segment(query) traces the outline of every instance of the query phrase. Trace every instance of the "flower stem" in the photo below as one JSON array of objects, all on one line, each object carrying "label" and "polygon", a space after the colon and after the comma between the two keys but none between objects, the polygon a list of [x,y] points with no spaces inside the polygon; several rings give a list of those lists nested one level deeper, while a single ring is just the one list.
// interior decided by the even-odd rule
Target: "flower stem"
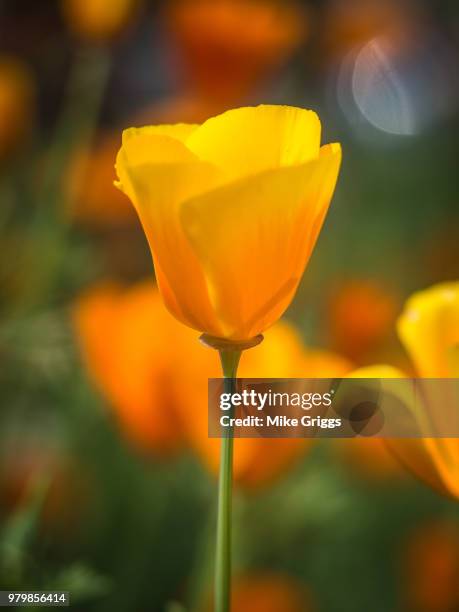
[{"label": "flower stem", "polygon": [[[231,538],[232,516],[232,482],[233,460],[233,427],[226,429],[221,440],[220,471],[219,475],[218,492],[217,536],[216,549],[215,584],[215,612],[230,612],[231,586]],[[224,378],[224,393],[235,393],[237,369],[241,354],[240,350],[223,349],[219,351]],[[234,408],[231,405],[229,417],[233,416]]]}]

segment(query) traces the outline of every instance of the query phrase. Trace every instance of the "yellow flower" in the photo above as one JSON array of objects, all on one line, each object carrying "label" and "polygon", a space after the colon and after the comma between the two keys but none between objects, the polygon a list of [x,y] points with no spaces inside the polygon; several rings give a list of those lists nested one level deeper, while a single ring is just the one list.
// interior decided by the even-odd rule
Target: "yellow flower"
[{"label": "yellow flower", "polygon": [[259,106],[233,110],[208,120],[200,126],[183,124],[133,128],[123,131],[123,143],[117,158],[118,186],[128,195],[138,212],[151,248],[159,287],[167,307],[176,318],[191,327],[214,336],[234,340],[250,339],[270,327],[284,312],[292,300],[321,228],[335,187],[341,159],[341,149],[337,143],[320,147],[320,121],[314,112],[285,106]]},{"label": "yellow flower", "polygon": [[[416,294],[409,299],[403,313],[398,320],[397,328],[400,338],[415,364],[419,376],[429,378],[453,378],[458,376],[459,330],[459,282],[439,284]],[[389,439],[387,443],[404,465],[425,482],[440,492],[459,497],[459,440],[455,438],[433,438],[428,437],[416,439]],[[374,378],[393,378],[406,376],[403,372],[389,366],[374,366],[355,371],[352,376]],[[435,413],[435,404],[442,401],[441,397],[433,397],[430,393],[426,399],[430,413]]]},{"label": "yellow flower", "polygon": [[63,0],[62,5],[63,14],[70,28],[77,34],[84,37],[95,40],[103,40],[111,37],[119,32],[124,25],[128,22],[138,5],[140,0],[92,0],[88,1],[74,0]]},{"label": "yellow flower", "polygon": [[404,311],[398,322],[398,333],[420,376],[433,378],[438,377],[459,377],[459,282],[439,284],[412,296],[408,301]]}]

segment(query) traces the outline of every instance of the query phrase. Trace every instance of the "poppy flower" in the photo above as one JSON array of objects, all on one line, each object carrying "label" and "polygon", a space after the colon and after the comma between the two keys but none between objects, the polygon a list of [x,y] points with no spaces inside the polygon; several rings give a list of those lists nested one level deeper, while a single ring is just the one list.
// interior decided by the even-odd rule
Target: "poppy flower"
[{"label": "poppy flower", "polygon": [[126,129],[123,133],[123,143],[117,157],[118,186],[129,196],[139,215],[151,248],[159,288],[168,309],[180,321],[190,327],[215,337],[238,341],[251,339],[267,329],[280,318],[292,300],[318,237],[336,184],[341,158],[341,149],[338,144],[320,145],[321,123],[314,112],[292,107],[263,105],[232,110],[210,119],[199,126],[183,124]]},{"label": "poppy flower", "polygon": [[412,296],[406,304],[405,309],[397,324],[399,335],[420,377],[441,378],[459,378],[459,282],[439,284]]},{"label": "poppy flower", "polygon": [[[453,282],[436,285],[413,295],[407,302],[404,310],[397,323],[398,334],[410,357],[419,376],[426,378],[457,378],[459,374],[459,282]],[[387,444],[404,465],[422,480],[440,492],[459,498],[459,443],[457,438],[431,437],[408,439],[388,439]],[[354,371],[353,377],[384,378],[403,377],[407,375],[398,369],[387,366],[375,366]],[[443,404],[444,398],[426,392],[424,400],[431,415],[435,413],[435,405]]]}]

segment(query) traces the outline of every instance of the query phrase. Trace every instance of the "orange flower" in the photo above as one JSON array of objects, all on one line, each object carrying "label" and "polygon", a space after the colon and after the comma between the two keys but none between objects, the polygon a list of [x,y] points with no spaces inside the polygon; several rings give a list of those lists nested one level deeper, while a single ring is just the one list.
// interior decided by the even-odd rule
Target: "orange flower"
[{"label": "orange flower", "polygon": [[385,288],[371,281],[363,280],[351,280],[339,288],[331,297],[328,308],[330,328],[333,345],[338,351],[350,357],[354,362],[361,363],[366,362],[380,347],[384,339],[386,339],[395,322],[397,307],[396,299]]},{"label": "orange flower", "polygon": [[404,564],[405,572],[403,584],[406,585],[406,596],[407,609],[416,612],[452,612],[459,609],[459,523],[450,521],[434,521],[419,527],[411,534],[404,553]]},{"label": "orange flower", "polygon": [[311,606],[309,594],[303,586],[288,576],[277,573],[261,573],[257,574],[235,577],[232,592],[232,600],[231,611],[236,612],[307,612],[315,609]]},{"label": "orange flower", "polygon": [[170,379],[174,364],[174,351],[180,352],[184,335],[164,308],[157,293],[150,284],[144,284],[125,292],[117,285],[103,285],[89,292],[79,299],[74,312],[76,328],[86,362],[90,373],[113,409],[125,433],[142,449],[162,454],[177,450],[183,443],[183,436],[177,414],[176,384]]},{"label": "orange flower", "polygon": [[[89,371],[114,411],[124,431],[140,448],[162,454],[175,451],[186,444],[191,446],[212,472],[217,472],[220,440],[207,438],[207,378],[221,376],[214,352],[197,342],[197,334],[174,320],[163,307],[157,290],[149,281],[126,290],[114,285],[100,286],[79,299],[74,309],[76,330]],[[350,365],[340,357],[321,351],[305,350],[296,331],[285,323],[280,323],[267,332],[265,340],[261,345],[244,353],[241,363],[240,376],[252,377],[271,376],[339,376],[350,370]],[[310,441],[299,439],[235,439],[235,479],[239,484],[253,488],[271,481],[280,475],[306,451]]]},{"label": "orange flower", "polygon": [[2,160],[16,148],[30,131],[33,119],[35,91],[32,77],[26,65],[18,59],[9,56],[1,55],[0,60],[0,160]]},{"label": "orange flower", "polygon": [[124,26],[129,23],[139,4],[139,0],[92,0],[88,1],[74,0],[62,0],[62,11],[69,28],[78,35],[91,40],[98,41],[104,41],[119,33]]},{"label": "orange flower", "polygon": [[192,88],[208,99],[223,100],[230,104],[238,103],[268,73],[283,63],[288,56],[305,37],[307,22],[297,3],[289,2],[280,3],[270,0],[260,0],[256,2],[249,0],[177,0],[170,4],[166,15],[171,30],[181,53],[181,58]]}]

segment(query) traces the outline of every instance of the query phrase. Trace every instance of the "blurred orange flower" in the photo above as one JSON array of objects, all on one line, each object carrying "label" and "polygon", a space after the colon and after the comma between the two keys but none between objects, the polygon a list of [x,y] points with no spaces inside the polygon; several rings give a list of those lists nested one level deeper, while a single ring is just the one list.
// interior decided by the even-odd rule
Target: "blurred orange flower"
[{"label": "blurred orange flower", "polygon": [[[428,378],[457,378],[459,374],[459,282],[439,284],[416,294],[407,301],[404,311],[398,320],[397,327],[400,338],[411,358],[419,375]],[[386,441],[404,465],[410,469],[420,478],[439,491],[459,498],[459,440],[455,438],[423,438],[406,440],[393,438]],[[355,371],[352,376],[374,378],[391,378],[406,376],[399,370],[385,366],[374,366]],[[426,398],[426,400],[435,402],[435,398]]]},{"label": "blurred orange flower", "polygon": [[[207,438],[207,377],[220,377],[220,371],[213,351],[197,343],[196,333],[176,322],[163,307],[158,291],[149,281],[125,290],[115,285],[104,285],[90,291],[78,300],[74,309],[76,331],[89,372],[114,411],[124,432],[141,448],[163,456],[187,445],[191,446],[212,472],[217,472],[220,440]],[[240,376],[262,377],[285,376],[339,376],[350,370],[350,364],[338,356],[324,352],[304,349],[297,332],[287,323],[280,323],[267,332],[265,340],[260,346],[245,352],[241,361]],[[234,470],[236,482],[247,487],[256,487],[272,480],[284,472],[310,446],[307,440],[235,439]]]},{"label": "blurred orange flower", "polygon": [[127,25],[140,4],[140,0],[92,0],[88,1],[74,0],[62,0],[62,11],[69,28],[76,34],[84,38],[96,41],[104,41],[119,33],[123,27]]},{"label": "blurred orange flower", "polygon": [[208,99],[219,100],[230,105],[238,103],[271,71],[279,67],[306,36],[308,26],[305,14],[296,2],[278,2],[271,0],[177,0],[169,4],[166,15],[171,32],[181,53],[181,58],[191,88]]},{"label": "blurred orange flower", "polygon": [[107,284],[96,288],[80,298],[74,310],[74,318],[78,335],[89,372],[114,411],[122,429],[142,449],[162,454],[177,450],[183,443],[183,432],[179,421],[177,407],[177,381],[170,380],[174,369],[174,352],[181,353],[184,335],[164,308],[158,294],[150,284],[143,284],[125,292],[119,286]]},{"label": "blurred orange flower", "polygon": [[137,223],[136,215],[124,196],[113,185],[113,161],[119,148],[118,138],[108,134],[100,137],[90,149],[83,148],[75,152],[70,162],[67,174],[67,192],[70,205],[69,214],[77,220],[93,225],[122,224]]},{"label": "blurred orange flower", "polygon": [[459,609],[459,526],[457,522],[435,520],[419,527],[411,534],[403,554],[404,568],[403,583],[406,587],[405,597],[408,610],[414,612],[453,612]]},{"label": "blurred orange flower", "polygon": [[333,348],[360,364],[367,362],[379,349],[394,325],[398,306],[397,301],[394,296],[381,285],[369,280],[351,280],[337,289],[331,296],[328,306],[328,318]]},{"label": "blurred orange flower", "polygon": [[31,129],[35,110],[34,106],[35,100],[35,88],[31,73],[25,64],[18,59],[10,56],[0,55],[0,161],[2,161],[18,147]]},{"label": "blurred orange flower", "polygon": [[[309,612],[315,609],[310,602],[310,597],[306,589],[291,577],[277,573],[258,573],[235,577],[232,592],[232,598],[231,611],[236,612]],[[210,605],[209,610],[213,609]]]}]

